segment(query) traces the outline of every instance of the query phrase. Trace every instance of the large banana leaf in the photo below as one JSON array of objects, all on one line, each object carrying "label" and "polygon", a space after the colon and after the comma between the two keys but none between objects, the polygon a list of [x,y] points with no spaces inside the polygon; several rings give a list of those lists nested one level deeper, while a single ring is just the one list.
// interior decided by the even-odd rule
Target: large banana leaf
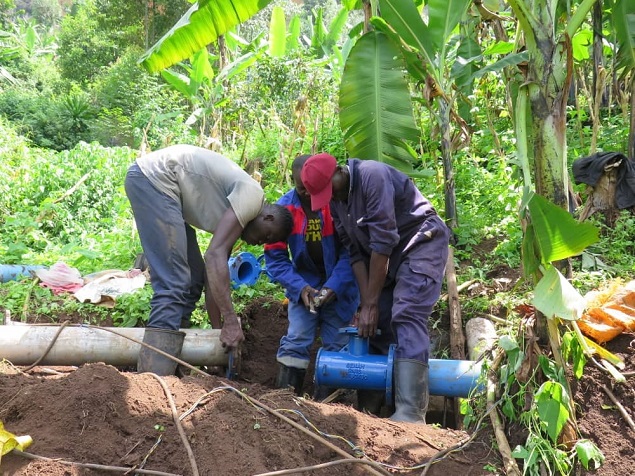
[{"label": "large banana leaf", "polygon": [[380,8],[382,17],[390,24],[401,38],[409,45],[414,48],[424,56],[428,65],[433,65],[436,53],[427,25],[423,21],[420,14],[412,0],[380,0]]},{"label": "large banana leaf", "polygon": [[553,266],[549,265],[546,269],[545,273],[536,286],[532,303],[536,309],[543,313],[547,318],[551,318],[556,317],[567,320],[576,320],[580,318],[584,310],[585,304],[584,298],[580,294],[558,270]]},{"label": "large banana leaf", "polygon": [[365,159],[379,160],[408,172],[412,171],[413,154],[405,141],[418,142],[420,135],[413,118],[411,99],[407,82],[404,75],[404,65],[399,51],[382,32],[371,31],[360,38],[352,49],[345,66],[340,88],[340,121],[344,136],[345,146],[350,156]]},{"label": "large banana leaf", "polygon": [[286,22],[284,10],[281,6],[275,6],[273,9],[270,22],[269,33],[269,54],[273,57],[280,58],[284,56],[286,51]]},{"label": "large banana leaf", "polygon": [[431,0],[428,2],[429,16],[428,27],[431,41],[437,51],[444,51],[448,39],[458,24],[472,0]]},{"label": "large banana leaf", "polygon": [[[423,56],[430,67],[439,67],[436,61],[438,57],[443,61],[444,51],[447,41],[472,0],[431,0],[427,2],[429,17],[428,25],[426,25],[412,0],[379,0],[382,17],[390,24],[406,43],[417,50]],[[431,73],[439,78],[440,72],[432,68]]]},{"label": "large banana leaf", "polygon": [[153,73],[173,65],[182,60],[191,56],[202,48],[208,45],[227,32],[233,27],[245,21],[269,4],[271,0],[200,0],[191,7],[186,13],[172,28],[169,32],[165,35],[141,57],[140,62],[148,72]]},{"label": "large banana leaf", "polygon": [[614,6],[613,15],[613,23],[615,28],[618,45],[617,60],[618,69],[622,69],[622,75],[626,75],[629,72],[635,70],[635,0],[618,0]]},{"label": "large banana leaf", "polygon": [[534,241],[533,249],[539,254],[538,258],[542,263],[546,264],[578,255],[588,246],[598,241],[598,229],[591,224],[577,222],[570,213],[554,204],[538,194],[534,194],[529,201],[528,206],[531,218],[533,236],[528,236],[530,229],[528,228],[525,239],[529,239]]}]

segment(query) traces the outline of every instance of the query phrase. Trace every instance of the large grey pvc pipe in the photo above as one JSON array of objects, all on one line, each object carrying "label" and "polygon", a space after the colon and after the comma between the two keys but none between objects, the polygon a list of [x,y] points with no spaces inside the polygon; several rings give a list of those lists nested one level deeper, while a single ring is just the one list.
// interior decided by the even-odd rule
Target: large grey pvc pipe
[{"label": "large grey pvc pipe", "polygon": [[[92,362],[102,362],[115,366],[135,366],[141,345],[101,328],[76,326],[68,326],[63,329],[50,350],[39,365],[80,365]],[[44,353],[52,341],[60,326],[14,324],[0,326],[0,360],[5,359],[18,366],[29,365],[38,360]],[[181,329],[186,335],[180,358],[193,366],[228,366],[228,358],[220,342],[220,329]],[[105,328],[143,342],[144,328]]]}]

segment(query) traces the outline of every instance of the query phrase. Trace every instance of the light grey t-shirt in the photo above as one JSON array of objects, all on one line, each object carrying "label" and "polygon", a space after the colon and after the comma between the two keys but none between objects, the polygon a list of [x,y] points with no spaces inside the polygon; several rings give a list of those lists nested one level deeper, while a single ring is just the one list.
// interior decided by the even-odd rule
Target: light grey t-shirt
[{"label": "light grey t-shirt", "polygon": [[181,203],[184,220],[189,224],[197,228],[213,233],[226,209],[231,206],[243,227],[259,215],[264,203],[264,194],[261,186],[233,161],[219,154],[204,148],[188,145],[175,145],[149,153],[137,159],[138,166],[155,187]]}]

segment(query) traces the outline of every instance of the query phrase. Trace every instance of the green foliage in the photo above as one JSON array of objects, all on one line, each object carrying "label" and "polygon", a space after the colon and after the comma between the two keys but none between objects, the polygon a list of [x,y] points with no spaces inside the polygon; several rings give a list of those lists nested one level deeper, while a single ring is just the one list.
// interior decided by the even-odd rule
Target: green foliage
[{"label": "green foliage", "polygon": [[86,95],[81,92],[75,92],[64,96],[44,95],[35,90],[30,90],[19,86],[5,89],[0,95],[0,114],[18,125],[20,133],[29,138],[34,145],[47,149],[62,150],[71,148],[80,141],[88,139],[88,124],[94,117],[93,110]]},{"label": "green foliage", "polygon": [[[531,346],[525,347],[525,343],[520,342],[508,335],[504,335],[499,338],[498,345],[505,354],[505,358],[497,373],[498,382],[497,395],[499,399],[499,407],[509,424],[518,423],[525,429],[525,441],[513,449],[512,456],[523,461],[523,474],[531,475],[548,474],[569,475],[577,456],[582,452],[585,468],[596,467],[602,462],[603,456],[597,447],[591,442],[582,440],[581,448],[568,452],[558,445],[558,438],[568,420],[571,404],[563,369],[544,355],[538,357],[538,367],[533,373],[528,374],[527,360],[531,358],[523,349],[531,350]],[[474,413],[482,403],[482,397],[465,402],[462,409],[467,425],[474,421]]]},{"label": "green foliage", "polygon": [[89,265],[88,270],[94,271],[89,264],[108,263],[111,267],[127,269],[134,256],[131,246],[121,246],[130,242],[131,213],[122,186],[127,167],[136,155],[131,149],[105,149],[95,145],[80,143],[75,149],[56,154],[47,151],[32,149],[25,156],[24,149],[19,149],[5,158],[10,167],[11,194],[4,194],[0,200],[0,207],[7,211],[0,218],[0,250],[4,256],[3,263],[19,263],[23,259],[32,259],[36,256],[46,264],[50,264],[63,255],[74,265]]},{"label": "green foliage", "polygon": [[69,81],[85,84],[98,76],[100,72],[117,58],[117,47],[114,41],[104,31],[100,30],[97,18],[98,11],[92,1],[82,2],[74,14],[65,15],[61,23],[59,37],[59,58],[58,63],[62,76]]},{"label": "green foliage", "polygon": [[412,173],[413,152],[410,144],[417,142],[420,135],[414,121],[408,84],[403,74],[403,64],[397,47],[392,44],[384,34],[371,31],[360,38],[351,51],[345,67],[340,88],[339,104],[340,108],[340,120],[347,150],[352,156],[384,162],[408,173]]},{"label": "green foliage", "polygon": [[0,28],[5,28],[10,23],[9,19],[10,13],[15,7],[15,0],[0,0]]},{"label": "green foliage", "polygon": [[150,307],[150,302],[153,293],[151,286],[147,285],[144,288],[137,290],[133,293],[120,295],[117,299],[111,315],[115,325],[122,327],[137,327],[146,324],[148,320]]},{"label": "green foliage", "polygon": [[[455,230],[457,259],[469,258],[475,245],[486,239],[501,237],[502,239],[494,251],[491,262],[483,263],[485,268],[493,266],[498,261],[517,268],[520,263],[519,249],[522,236],[517,214],[520,193],[518,182],[509,163],[503,158],[494,155],[482,157],[463,154],[457,154],[457,166],[455,172],[455,177],[458,214],[460,218],[459,227]],[[421,190],[435,203],[443,203],[441,183],[439,183],[435,191]],[[468,184],[488,184],[485,186],[473,187]],[[487,209],[487,213],[481,212]]]},{"label": "green foliage", "polygon": [[[271,0],[243,0],[239,2],[232,0],[201,0],[194,5],[186,12],[172,29],[168,32],[144,54],[140,61],[149,72],[156,72],[173,65],[182,60],[191,56],[197,51],[216,40],[220,35],[224,35],[232,28],[248,19],[267,5]],[[214,17],[214,21],[209,20]]]},{"label": "green foliage", "polygon": [[77,301],[73,296],[66,294],[55,296],[50,289],[39,286],[36,279],[25,278],[19,281],[11,281],[4,283],[0,283],[0,299],[3,303],[3,308],[9,312],[12,320],[25,322],[28,315],[30,323],[37,323],[46,324],[62,322],[67,316],[72,316],[75,321],[78,317],[83,318],[83,323],[98,324],[109,317],[111,310],[91,304],[84,304]]},{"label": "green foliage", "polygon": [[632,274],[635,269],[635,237],[632,230],[635,229],[635,217],[629,211],[623,210],[619,214],[614,227],[607,226],[606,220],[600,215],[596,215],[591,217],[590,221],[596,225],[600,230],[600,235],[602,239],[598,242],[588,247],[587,251],[601,258],[608,267],[607,271],[611,274],[616,275],[624,275]]},{"label": "green foliage", "polygon": [[564,361],[571,363],[574,376],[578,379],[582,377],[585,364],[587,359],[586,359],[579,341],[575,335],[571,332],[568,332],[563,335],[562,352]]},{"label": "green foliage", "polygon": [[599,468],[605,460],[605,456],[593,442],[587,439],[581,439],[576,442],[575,449],[578,458],[585,469],[591,470],[595,470]]},{"label": "green foliage", "polygon": [[92,126],[91,137],[106,146],[123,146],[138,147],[144,135],[143,132],[150,124],[154,125],[151,138],[161,138],[150,143],[154,148],[163,145],[163,137],[170,135],[181,135],[178,120],[172,125],[169,117],[165,117],[164,110],[172,110],[172,120],[179,111],[179,104],[174,95],[161,84],[156,76],[150,76],[136,63],[140,51],[131,47],[105,71],[93,85],[91,91],[98,111],[97,120]]},{"label": "green foliage", "polygon": [[40,23],[49,27],[55,26],[61,19],[63,15],[62,8],[58,0],[31,0],[31,15]]}]

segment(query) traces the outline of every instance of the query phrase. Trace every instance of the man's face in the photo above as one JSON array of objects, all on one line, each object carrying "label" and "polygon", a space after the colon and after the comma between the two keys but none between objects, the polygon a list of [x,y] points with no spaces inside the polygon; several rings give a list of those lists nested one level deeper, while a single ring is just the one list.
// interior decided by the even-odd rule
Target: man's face
[{"label": "man's face", "polygon": [[292,177],[295,187],[295,189],[299,196],[301,203],[310,207],[310,195],[306,189],[301,179],[301,168],[297,170],[293,170]]},{"label": "man's face", "polygon": [[241,238],[247,243],[251,245],[259,245],[275,243],[285,239],[276,219],[273,215],[260,215],[255,219],[248,223],[241,234]]},{"label": "man's face", "polygon": [[349,185],[348,174],[342,170],[339,166],[332,179],[332,200],[340,202],[347,202],[349,193]]}]

